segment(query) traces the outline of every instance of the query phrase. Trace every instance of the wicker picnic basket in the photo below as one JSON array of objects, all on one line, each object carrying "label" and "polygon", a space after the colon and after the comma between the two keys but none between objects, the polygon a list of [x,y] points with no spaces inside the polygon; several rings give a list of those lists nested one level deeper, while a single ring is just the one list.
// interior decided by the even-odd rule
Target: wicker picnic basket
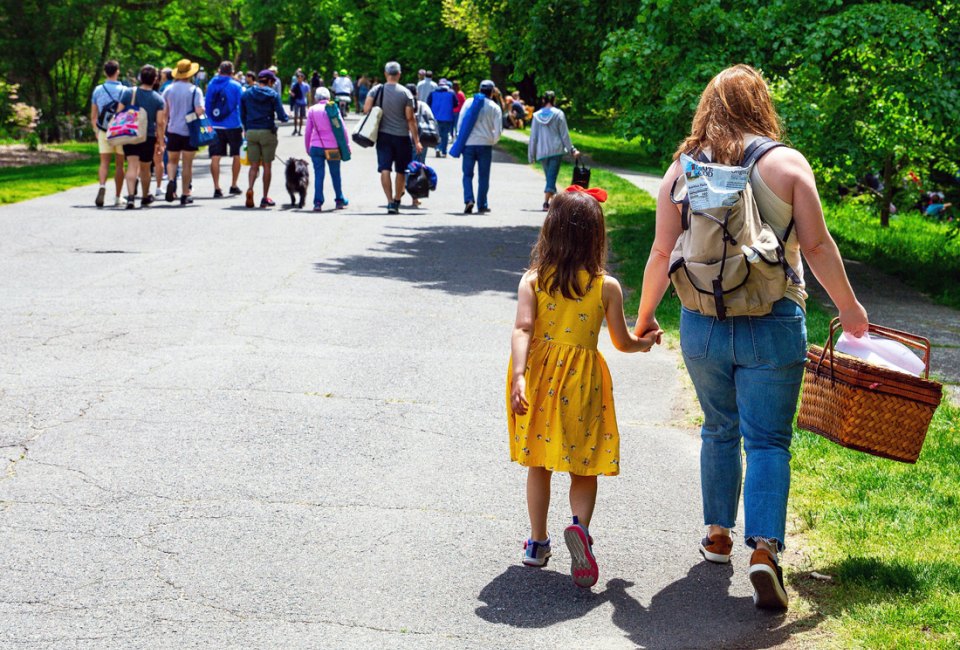
[{"label": "wicker picnic basket", "polygon": [[796,426],[820,435],[845,447],[903,462],[916,463],[932,417],[942,398],[942,385],[928,379],[930,363],[930,342],[925,338],[897,330],[871,324],[868,331],[923,351],[924,375],[920,377],[883,368],[834,350],[834,337],[840,325],[836,317],[831,323],[829,339],[824,347],[813,345],[808,350],[802,397]]}]

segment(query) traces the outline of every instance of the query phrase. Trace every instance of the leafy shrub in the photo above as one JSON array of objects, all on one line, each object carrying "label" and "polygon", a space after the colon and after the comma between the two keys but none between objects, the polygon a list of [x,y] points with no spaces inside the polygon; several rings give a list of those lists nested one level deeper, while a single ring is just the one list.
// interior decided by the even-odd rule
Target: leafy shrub
[{"label": "leafy shrub", "polygon": [[905,209],[891,220],[889,228],[880,228],[877,209],[867,197],[859,197],[823,207],[831,233],[836,240],[844,256],[871,264],[930,294],[931,298],[943,304],[960,307],[960,237],[956,236],[956,225],[952,222],[933,220],[915,211]]}]

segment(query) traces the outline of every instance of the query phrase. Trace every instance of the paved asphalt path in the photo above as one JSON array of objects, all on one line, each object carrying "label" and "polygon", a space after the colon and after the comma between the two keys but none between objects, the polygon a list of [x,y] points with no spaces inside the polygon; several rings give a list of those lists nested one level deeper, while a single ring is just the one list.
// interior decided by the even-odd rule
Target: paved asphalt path
[{"label": "paved asphalt path", "polygon": [[[544,571],[520,567],[521,541],[528,535],[523,470],[509,462],[504,417],[504,382],[518,278],[541,222],[542,178],[528,168],[498,157],[493,169],[492,215],[462,216],[457,160],[429,158],[440,174],[440,191],[419,209],[386,216],[372,151],[360,150],[344,168],[348,211],[244,210],[241,198],[214,200],[205,159],[197,165],[196,204],[183,209],[163,202],[146,210],[94,209],[95,185],[0,209],[0,582],[0,648],[314,648],[769,647],[785,643],[804,622],[755,612],[740,546],[732,568],[704,564],[695,550],[699,536],[698,450],[674,351],[661,347],[646,355],[623,356],[602,340],[612,370],[623,441],[623,476],[603,480],[593,529],[602,578],[591,592],[572,586],[561,531],[567,522],[566,477],[556,477],[550,526],[558,547]],[[281,156],[301,155],[301,141],[283,127]],[[286,202],[280,164],[272,196]]]}]

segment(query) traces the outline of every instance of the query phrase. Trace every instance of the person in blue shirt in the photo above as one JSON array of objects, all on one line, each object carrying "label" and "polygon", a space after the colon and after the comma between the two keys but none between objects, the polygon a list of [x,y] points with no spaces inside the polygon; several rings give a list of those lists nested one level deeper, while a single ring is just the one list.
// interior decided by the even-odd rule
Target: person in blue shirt
[{"label": "person in blue shirt", "polygon": [[279,94],[272,88],[278,79],[271,69],[264,69],[258,74],[257,85],[243,93],[240,104],[240,116],[248,146],[247,152],[250,164],[249,181],[245,205],[249,208],[254,208],[254,186],[259,174],[259,167],[263,165],[263,196],[260,203],[261,208],[273,207],[276,203],[268,197],[272,176],[272,163],[275,158],[278,142],[275,116],[285,123],[290,119],[283,108]]},{"label": "person in blue shirt", "polygon": [[211,172],[214,183],[214,198],[220,198],[224,196],[220,186],[220,158],[229,155],[232,159],[232,180],[229,190],[229,195],[238,195],[242,193],[238,185],[241,168],[240,154],[243,138],[243,130],[240,117],[240,102],[243,91],[241,84],[233,78],[234,68],[232,62],[226,60],[220,64],[218,74],[209,82],[205,96],[205,110],[211,121],[218,139],[209,146],[209,153],[211,160]]},{"label": "person in blue shirt", "polygon": [[453,132],[456,119],[455,109],[457,105],[457,95],[451,90],[449,82],[445,79],[441,79],[437,88],[430,94],[428,103],[438,124],[440,141],[436,151],[436,157],[446,157],[448,141]]},{"label": "person in blue shirt", "polygon": [[302,135],[302,130],[306,115],[307,99],[309,91],[309,86],[305,81],[305,76],[302,71],[298,69],[290,89],[290,105],[294,120],[294,129],[292,135]]}]

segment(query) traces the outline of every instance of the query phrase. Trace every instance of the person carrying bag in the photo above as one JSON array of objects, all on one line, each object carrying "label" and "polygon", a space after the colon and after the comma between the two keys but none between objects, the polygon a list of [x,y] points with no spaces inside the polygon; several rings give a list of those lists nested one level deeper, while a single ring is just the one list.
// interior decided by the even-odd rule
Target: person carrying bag
[{"label": "person carrying bag", "polygon": [[[217,140],[217,136],[210,118],[204,113],[203,115],[195,111],[185,117],[189,131],[190,145],[197,148],[206,146]],[[199,89],[194,91],[199,93]]]},{"label": "person carrying bag", "polygon": [[137,89],[132,90],[133,96],[131,105],[124,110],[116,112],[110,120],[107,129],[107,141],[112,145],[129,145],[142,143],[147,139],[148,123],[147,111],[136,103],[136,97]]},{"label": "person carrying bag", "polygon": [[376,145],[377,140],[379,133],[379,128],[383,113],[382,105],[384,92],[382,86],[377,95],[376,102],[369,112],[357,126],[352,135],[352,140],[361,147],[368,148]]}]

